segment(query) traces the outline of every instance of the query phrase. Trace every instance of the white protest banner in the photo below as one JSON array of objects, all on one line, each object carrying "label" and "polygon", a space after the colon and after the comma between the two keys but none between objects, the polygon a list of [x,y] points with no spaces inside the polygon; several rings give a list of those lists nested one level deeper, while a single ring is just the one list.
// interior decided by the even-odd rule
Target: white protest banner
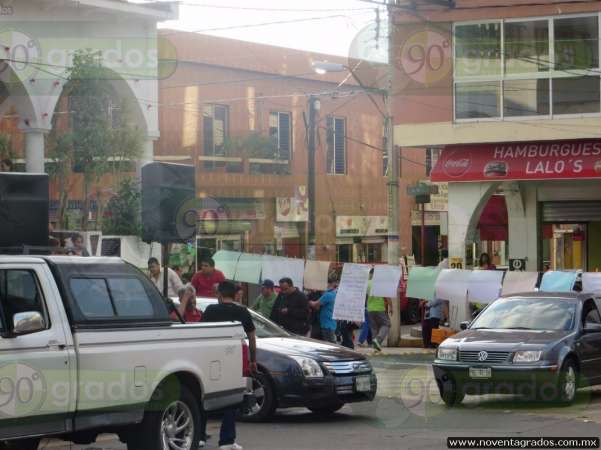
[{"label": "white protest banner", "polygon": [[468,288],[468,282],[471,271],[456,269],[443,269],[440,273],[436,281],[435,297],[441,299],[449,301],[449,324],[452,329],[459,329],[460,322],[469,320],[469,315],[467,298]]},{"label": "white protest banner", "polygon": [[374,269],[374,273],[372,281],[372,288],[370,294],[371,296],[392,298],[396,299],[398,296],[398,287],[401,276],[401,266],[377,265]]},{"label": "white protest banner", "polygon": [[407,297],[412,298],[427,300],[429,301],[434,299],[436,281],[440,271],[437,267],[425,267],[415,266],[410,270],[409,275],[407,291]]},{"label": "white protest banner", "polygon": [[304,286],[306,289],[319,290],[327,290],[327,281],[329,272],[330,262],[316,261],[309,260],[306,261],[304,279]]},{"label": "white protest banner", "polygon": [[291,278],[295,286],[302,290],[303,285],[304,269],[304,260],[267,255],[263,255],[262,262],[262,280],[269,279],[273,281],[277,285],[279,280],[282,278]]},{"label": "white protest banner", "polygon": [[333,316],[334,320],[344,320],[358,322],[364,322],[364,317],[365,303],[368,286],[370,266],[368,265],[345,263],[343,269],[340,283],[336,297]]},{"label": "white protest banner", "polygon": [[601,273],[593,272],[587,272],[582,274],[582,292],[592,293],[597,294],[601,294]]},{"label": "white protest banner", "polygon": [[232,280],[234,277],[236,272],[238,260],[239,260],[241,253],[237,252],[221,250],[216,253],[213,257],[213,259],[215,262],[215,267],[223,273],[226,279]]},{"label": "white protest banner", "polygon": [[236,272],[234,279],[235,281],[255,284],[259,284],[261,279],[262,255],[242,253],[238,261]]},{"label": "white protest banner", "polygon": [[511,271],[506,273],[504,280],[501,295],[505,296],[525,292],[533,292],[535,288],[539,276],[538,272],[529,272]]},{"label": "white protest banner", "polygon": [[489,304],[493,302],[500,297],[501,290],[504,273],[503,271],[490,270],[476,270],[471,272],[468,282],[468,302]]}]

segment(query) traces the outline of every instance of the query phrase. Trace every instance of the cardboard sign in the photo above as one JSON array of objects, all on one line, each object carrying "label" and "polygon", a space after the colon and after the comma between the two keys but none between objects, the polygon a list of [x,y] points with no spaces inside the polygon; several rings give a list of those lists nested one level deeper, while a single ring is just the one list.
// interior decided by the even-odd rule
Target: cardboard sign
[{"label": "cardboard sign", "polygon": [[371,267],[368,265],[345,263],[343,269],[340,283],[336,297],[333,316],[334,320],[343,320],[357,322],[364,322],[366,296],[367,292],[369,279],[369,274]]}]

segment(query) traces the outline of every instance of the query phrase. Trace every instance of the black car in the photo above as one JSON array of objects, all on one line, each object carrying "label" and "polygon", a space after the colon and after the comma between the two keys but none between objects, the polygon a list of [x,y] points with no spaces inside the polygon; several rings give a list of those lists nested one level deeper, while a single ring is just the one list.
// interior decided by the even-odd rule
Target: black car
[{"label": "black car", "polygon": [[555,400],[565,404],[573,403],[578,387],[601,384],[601,301],[591,294],[538,292],[513,295],[497,300],[485,308],[471,323],[462,323],[463,331],[445,340],[439,347],[433,369],[442,400],[450,406],[460,403],[466,394],[520,394],[534,397],[541,400]]},{"label": "black car", "polygon": [[[344,347],[290,334],[274,323],[254,311],[250,311],[256,328],[257,344],[257,362],[259,373],[252,382],[257,403],[243,411],[243,418],[250,421],[266,421],[278,408],[305,407],[316,413],[325,414],[334,413],[347,403],[373,401],[377,390],[377,379],[370,362],[362,355]],[[203,310],[216,300],[198,299],[198,307]]]}]

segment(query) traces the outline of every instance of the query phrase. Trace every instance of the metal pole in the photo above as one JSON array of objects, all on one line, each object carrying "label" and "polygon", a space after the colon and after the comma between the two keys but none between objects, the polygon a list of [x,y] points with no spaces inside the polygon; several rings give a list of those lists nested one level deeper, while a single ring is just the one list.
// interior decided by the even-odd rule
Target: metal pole
[{"label": "metal pole", "polygon": [[317,97],[310,95],[308,105],[309,110],[308,131],[308,184],[307,191],[309,204],[308,213],[308,235],[306,253],[307,259],[315,259],[315,246],[316,242],[315,229],[316,192],[315,183],[315,164],[316,142],[316,109]]},{"label": "metal pole", "polygon": [[[388,77],[385,98],[386,113],[385,122],[385,135],[388,166],[387,186],[388,190],[388,265],[400,265],[399,211],[399,168],[397,151],[394,141],[394,130],[392,100],[392,90],[394,74],[394,21],[391,4],[395,1],[387,1],[388,25]],[[392,303],[393,307],[389,344],[396,347],[400,340],[400,302],[397,297]]]},{"label": "metal pole", "polygon": [[420,252],[420,261],[422,266],[425,266],[425,240],[426,236],[425,229],[425,205],[426,204],[422,203],[421,208],[421,229]]},{"label": "metal pole", "polygon": [[163,294],[165,298],[169,298],[168,287],[168,268],[169,254],[168,256],[169,250],[169,244],[163,242],[162,247],[162,259],[163,281]]}]

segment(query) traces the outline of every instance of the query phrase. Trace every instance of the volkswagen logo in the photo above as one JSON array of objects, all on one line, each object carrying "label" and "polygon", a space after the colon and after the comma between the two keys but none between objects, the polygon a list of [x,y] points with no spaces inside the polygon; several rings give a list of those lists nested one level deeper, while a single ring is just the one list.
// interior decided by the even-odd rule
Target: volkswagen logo
[{"label": "volkswagen logo", "polygon": [[488,353],[485,351],[480,351],[478,354],[478,360],[481,361],[486,361],[488,357]]}]

